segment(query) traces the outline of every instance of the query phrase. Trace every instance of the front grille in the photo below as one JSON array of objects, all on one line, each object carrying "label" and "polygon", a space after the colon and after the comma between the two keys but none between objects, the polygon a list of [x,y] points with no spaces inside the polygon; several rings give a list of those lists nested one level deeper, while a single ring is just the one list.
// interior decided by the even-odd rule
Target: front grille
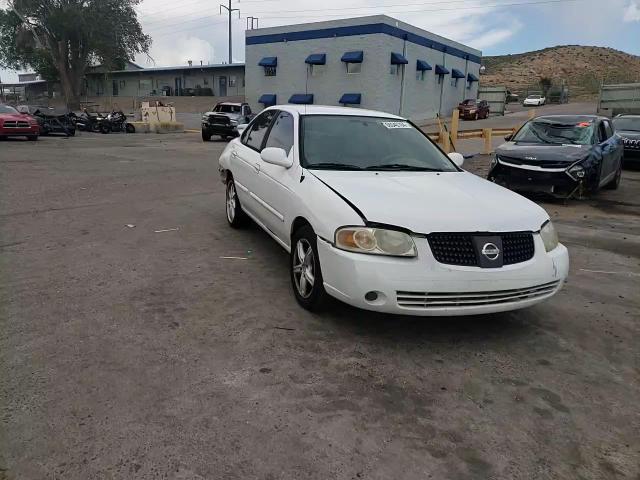
[{"label": "front grille", "polygon": [[409,309],[421,310],[454,307],[467,307],[488,306],[541,298],[553,294],[559,286],[559,280],[532,287],[497,291],[475,292],[420,292],[396,291],[396,298],[398,306]]},{"label": "front grille", "polygon": [[541,160],[534,160],[522,159],[504,156],[500,155],[499,159],[510,164],[515,165],[519,165],[536,166],[542,168],[554,168],[552,169],[561,168],[567,168],[570,164],[565,161]]},{"label": "front grille", "polygon": [[3,125],[4,125],[4,128],[29,128],[30,125],[29,122],[23,121],[5,121]]},{"label": "front grille", "polygon": [[229,125],[230,123],[230,118],[224,115],[210,115],[209,118],[210,123],[215,124]]},{"label": "front grille", "polygon": [[623,140],[624,146],[627,150],[628,149],[640,150],[640,140],[630,139],[626,138]]},{"label": "front grille", "polygon": [[[428,241],[435,259],[439,262],[444,264],[464,266],[476,266],[480,265],[473,242],[475,234],[471,233],[433,233],[428,235]],[[503,265],[511,265],[527,261],[534,257],[535,251],[533,236],[532,232],[509,232],[505,233],[482,234],[477,236],[498,236],[502,238],[503,256]]]}]

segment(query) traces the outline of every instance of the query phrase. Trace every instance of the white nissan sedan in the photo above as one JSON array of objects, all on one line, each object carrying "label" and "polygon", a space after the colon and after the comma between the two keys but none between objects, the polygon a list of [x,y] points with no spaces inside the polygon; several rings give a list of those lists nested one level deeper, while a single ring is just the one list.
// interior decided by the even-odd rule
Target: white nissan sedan
[{"label": "white nissan sedan", "polygon": [[250,217],[290,254],[290,273],[294,295],[301,306],[312,311],[322,306],[327,294],[362,309],[398,314],[431,316],[480,314],[525,308],[550,298],[560,290],[569,271],[568,251],[560,242],[545,210],[523,197],[461,169],[462,155],[446,155],[420,130],[403,118],[380,112],[338,107],[281,105],[265,109],[225,149],[218,162],[222,180],[226,185],[226,213],[229,224],[236,229]]}]

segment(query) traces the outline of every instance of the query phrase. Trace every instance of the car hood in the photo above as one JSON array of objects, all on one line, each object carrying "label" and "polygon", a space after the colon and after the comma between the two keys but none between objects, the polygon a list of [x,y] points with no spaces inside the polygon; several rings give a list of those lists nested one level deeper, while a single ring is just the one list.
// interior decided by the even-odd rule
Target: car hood
[{"label": "car hood", "polygon": [[588,156],[591,150],[591,145],[562,145],[521,143],[517,142],[507,142],[496,149],[496,155],[521,160],[527,160],[529,164],[533,160],[537,160],[541,163],[552,161],[555,163],[561,162],[565,162],[569,165],[583,159]]},{"label": "car hood", "polygon": [[211,112],[207,112],[203,115],[222,115],[227,117],[233,120],[238,120],[243,116],[239,113],[235,113],[219,112],[215,112],[209,111]]},{"label": "car hood", "polygon": [[620,130],[616,131],[616,133],[623,138],[631,139],[636,140],[640,140],[640,132],[638,131],[629,131]]},{"label": "car hood", "polygon": [[416,233],[447,232],[478,232],[537,231],[549,217],[544,210],[526,198],[468,172],[381,172],[325,171],[313,170],[312,173],[332,189],[351,203],[363,214],[367,221],[406,228]]},{"label": "car hood", "polygon": [[20,114],[16,114],[6,113],[4,114],[0,114],[0,120],[7,121],[28,121],[32,119],[32,117],[27,115]]}]

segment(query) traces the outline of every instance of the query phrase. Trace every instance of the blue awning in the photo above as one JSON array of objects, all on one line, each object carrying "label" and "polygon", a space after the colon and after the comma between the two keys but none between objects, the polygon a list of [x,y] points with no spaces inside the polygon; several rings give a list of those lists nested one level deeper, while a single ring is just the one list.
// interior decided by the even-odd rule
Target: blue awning
[{"label": "blue awning", "polygon": [[266,106],[271,106],[276,105],[277,101],[277,96],[274,94],[264,94],[259,98],[258,102]]},{"label": "blue awning", "polygon": [[265,57],[260,60],[260,61],[258,65],[264,67],[277,67],[277,57]]},{"label": "blue awning", "polygon": [[459,70],[457,69],[452,69],[452,78],[458,79],[463,78],[465,78],[465,74]]},{"label": "blue awning", "polygon": [[423,60],[417,60],[417,64],[416,67],[418,71],[425,71],[432,70],[432,69],[431,65],[427,62]]},{"label": "blue awning", "polygon": [[315,65],[325,65],[326,63],[326,54],[324,53],[321,53],[317,54],[312,54],[307,57],[305,61],[305,63]]},{"label": "blue awning", "polygon": [[341,61],[347,63],[362,63],[363,61],[363,51],[350,51],[352,52],[347,52],[341,57]]},{"label": "blue awning", "polygon": [[293,94],[289,99],[289,103],[294,104],[313,104],[314,95],[312,94]]},{"label": "blue awning", "polygon": [[339,101],[340,104],[357,104],[357,105],[361,104],[361,99],[362,95],[359,93],[347,93],[343,94]]},{"label": "blue awning", "polygon": [[471,73],[470,72],[467,76],[467,80],[470,82],[478,82],[479,80],[479,78],[473,74]]},{"label": "blue awning", "polygon": [[391,64],[397,65],[402,64],[408,64],[408,61],[402,54],[393,52],[391,54]]},{"label": "blue awning", "polygon": [[441,65],[436,65],[435,73],[438,75],[447,75],[451,72],[443,66]]}]

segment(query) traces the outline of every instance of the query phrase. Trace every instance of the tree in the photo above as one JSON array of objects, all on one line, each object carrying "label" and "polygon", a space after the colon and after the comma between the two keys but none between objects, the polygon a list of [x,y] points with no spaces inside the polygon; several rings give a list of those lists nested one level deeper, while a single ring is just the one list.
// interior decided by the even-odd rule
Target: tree
[{"label": "tree", "polygon": [[31,68],[47,80],[60,82],[67,106],[72,109],[79,109],[79,99],[84,76],[89,66],[99,64],[109,69],[123,68],[126,61],[131,60],[139,53],[148,53],[152,38],[143,33],[134,8],[142,0],[11,0],[7,9],[0,9],[0,66],[13,69]]},{"label": "tree", "polygon": [[542,90],[544,96],[545,95],[546,96],[553,84],[553,82],[551,78],[547,77],[541,77],[539,81],[539,84]]}]

